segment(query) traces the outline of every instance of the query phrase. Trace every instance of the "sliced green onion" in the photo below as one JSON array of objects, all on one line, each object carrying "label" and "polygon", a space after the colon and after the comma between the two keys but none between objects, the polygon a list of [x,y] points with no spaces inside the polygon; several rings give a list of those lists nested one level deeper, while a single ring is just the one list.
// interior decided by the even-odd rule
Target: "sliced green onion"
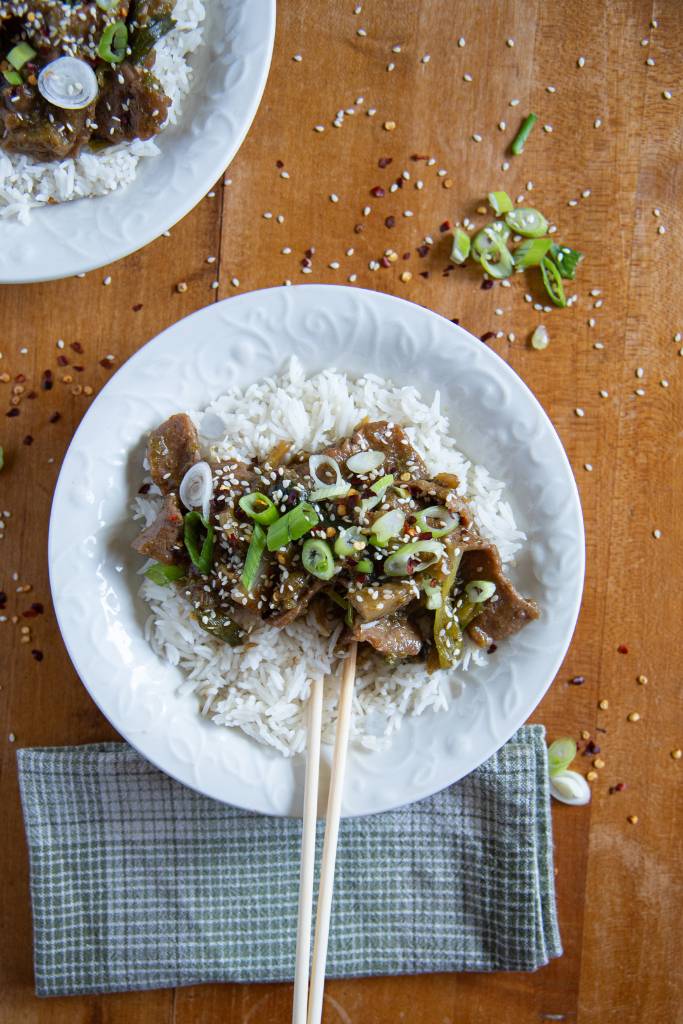
[{"label": "sliced green onion", "polygon": [[267,546],[269,551],[274,551],[284,546],[291,541],[299,539],[308,532],[320,521],[316,511],[310,503],[302,502],[268,527],[267,536]]},{"label": "sliced green onion", "polygon": [[481,253],[480,260],[482,266],[489,276],[498,279],[503,279],[509,277],[512,273],[514,266],[512,256],[504,241],[500,238],[496,238],[491,247]]},{"label": "sliced green onion", "polygon": [[548,230],[548,221],[542,213],[534,208],[517,208],[506,214],[505,219],[506,223],[512,230],[518,234],[528,238],[536,238],[546,235]]},{"label": "sliced green onion", "polygon": [[330,600],[339,607],[343,609],[345,613],[344,618],[345,623],[350,627],[353,625],[353,607],[350,602],[341,597],[334,589],[330,588],[323,591]]},{"label": "sliced green onion", "polygon": [[386,546],[389,540],[399,535],[405,523],[405,513],[397,509],[393,509],[378,517],[372,525],[372,533],[370,537],[370,543],[376,546]]},{"label": "sliced green onion", "polygon": [[495,221],[481,229],[474,237],[472,241],[472,257],[479,262],[482,254],[490,250],[492,246],[496,246],[501,241],[506,242],[510,234],[510,230],[504,222],[500,221]]},{"label": "sliced green onion", "polygon": [[356,555],[366,547],[367,543],[367,539],[361,532],[359,527],[353,526],[340,532],[334,543],[334,551],[337,556],[341,558],[348,558]]},{"label": "sliced green onion", "polygon": [[184,543],[193,563],[200,573],[204,575],[209,573],[212,561],[214,544],[214,527],[206,521],[199,512],[193,511],[186,514],[184,518]]},{"label": "sliced green onion", "polygon": [[15,86],[22,85],[23,81],[22,77],[17,71],[11,70],[4,70],[3,75],[8,84]]},{"label": "sliced green onion", "polygon": [[258,523],[254,523],[252,536],[246,557],[243,571],[241,577],[241,583],[244,590],[249,593],[257,577],[263,554],[266,544],[266,533]]},{"label": "sliced green onion", "polygon": [[443,602],[443,598],[441,590],[441,584],[438,582],[435,583],[427,579],[422,583],[422,588],[426,598],[426,606],[428,610],[435,610],[441,607]]},{"label": "sliced green onion", "polygon": [[351,484],[347,483],[341,483],[317,488],[309,493],[309,499],[312,501],[330,500],[346,496],[351,489]]},{"label": "sliced green onion", "polygon": [[539,265],[541,261],[553,244],[551,238],[535,238],[527,240],[520,244],[513,254],[513,258],[516,269],[522,270]]},{"label": "sliced green onion", "polygon": [[538,118],[534,113],[530,113],[523,121],[519,131],[512,144],[511,148],[513,155],[519,155],[523,152],[524,146]]},{"label": "sliced green onion", "polygon": [[368,451],[363,451],[351,456],[346,462],[346,468],[353,473],[362,475],[371,472],[379,467],[385,461],[386,457],[385,453],[377,450],[370,450]]},{"label": "sliced green onion", "polygon": [[474,604],[482,603],[490,599],[496,593],[496,587],[493,582],[482,580],[475,580],[468,583],[465,588],[468,600]]},{"label": "sliced green onion", "polygon": [[120,20],[107,26],[104,30],[98,44],[96,52],[101,59],[109,63],[116,64],[120,63],[125,59],[128,40],[128,29],[124,21]]},{"label": "sliced green onion", "polygon": [[583,253],[572,249],[570,247],[553,244],[550,249],[550,257],[557,266],[561,276],[564,280],[574,280],[576,271],[578,265],[584,257]]},{"label": "sliced green onion", "polygon": [[370,490],[372,491],[381,498],[389,487],[394,483],[394,474],[387,474],[380,478],[371,485]]},{"label": "sliced green onion", "polygon": [[497,191],[488,193],[488,201],[494,212],[498,216],[505,214],[513,209],[513,203],[506,191]]},{"label": "sliced green onion", "polygon": [[365,516],[365,514],[375,508],[382,500],[379,495],[371,498],[366,498],[362,499],[359,507],[360,509],[361,516]]},{"label": "sliced green onion", "polygon": [[566,300],[561,276],[556,264],[546,257],[544,257],[541,262],[540,266],[544,285],[555,306],[566,307]]},{"label": "sliced green onion", "polygon": [[470,236],[465,231],[460,228],[456,228],[453,234],[453,238],[451,251],[449,259],[453,264],[463,264],[467,259],[470,254],[471,244]]},{"label": "sliced green onion", "polygon": [[373,563],[368,559],[361,559],[356,563],[355,567],[355,571],[362,574],[367,574],[373,572]]},{"label": "sliced green onion", "polygon": [[[458,515],[454,515],[446,508],[442,506],[431,506],[416,513],[416,523],[421,532],[430,532],[433,538],[438,538],[443,537],[453,532],[459,524],[460,519]],[[430,520],[435,520],[442,525],[436,527],[431,524]]]},{"label": "sliced green onion", "polygon": [[509,240],[511,233],[510,229],[504,220],[495,220],[489,225],[490,229],[494,232],[506,242]]},{"label": "sliced green onion", "polygon": [[97,6],[106,13],[107,12],[117,5],[118,0],[96,0]]},{"label": "sliced green onion", "polygon": [[238,503],[240,508],[252,519],[257,523],[261,525],[269,525],[275,521],[279,515],[277,508],[271,499],[266,495],[258,491],[247,494],[240,498]]},{"label": "sliced green onion", "polygon": [[304,569],[320,580],[329,580],[335,574],[335,564],[332,551],[328,543],[320,539],[309,538],[304,543],[301,556]]},{"label": "sliced green onion", "polygon": [[551,776],[550,783],[550,791],[552,796],[559,801],[572,806],[583,806],[591,801],[591,789],[584,776],[572,770],[566,770]]},{"label": "sliced green onion", "polygon": [[131,50],[130,59],[133,64],[140,64],[158,42],[176,26],[176,21],[168,13],[156,18],[150,18],[143,26],[136,29],[131,40]]},{"label": "sliced green onion", "polygon": [[570,737],[563,737],[551,743],[548,749],[548,763],[550,775],[554,775],[567,769],[577,755],[577,746],[575,741]]},{"label": "sliced green onion", "polygon": [[411,575],[436,563],[442,558],[444,551],[444,546],[436,541],[419,541],[406,544],[399,548],[385,559],[383,570],[386,575],[391,576]]},{"label": "sliced green onion", "polygon": [[[336,460],[330,456],[323,454],[314,454],[309,457],[309,473],[317,488],[320,488],[345,484],[340,468]],[[326,479],[317,472],[321,469],[327,469],[328,473],[328,478]],[[334,480],[329,479],[329,474],[333,474]]]},{"label": "sliced green onion", "polygon": [[27,42],[20,42],[10,50],[7,56],[7,60],[15,70],[19,71],[27,62],[32,60],[36,56],[36,52]]},{"label": "sliced green onion", "polygon": [[185,576],[185,571],[182,567],[175,565],[168,565],[160,563],[155,563],[146,570],[144,575],[156,584],[163,586],[180,579]]}]

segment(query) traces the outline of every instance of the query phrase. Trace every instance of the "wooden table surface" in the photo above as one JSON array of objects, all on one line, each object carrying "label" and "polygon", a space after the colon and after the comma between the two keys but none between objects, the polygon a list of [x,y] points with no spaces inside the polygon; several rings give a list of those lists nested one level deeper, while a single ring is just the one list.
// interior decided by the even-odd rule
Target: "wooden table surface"
[{"label": "wooden table surface", "polygon": [[[4,822],[0,856],[0,1023],[52,1024],[277,1023],[289,1021],[291,986],[208,986],[171,991],[40,1001],[33,995],[27,859],[16,784],[15,747],[83,743],[115,737],[79,681],[62,645],[50,603],[46,562],[49,505],[61,458],[80,419],[111,372],[99,362],[111,352],[116,366],[161,329],[210,302],[283,281],[351,283],[394,293],[456,318],[473,333],[504,332],[487,343],[523,377],[547,409],[566,446],[580,489],[587,529],[587,576],[583,607],[574,639],[555,684],[533,717],[555,735],[588,733],[601,749],[589,808],[554,807],[558,895],[565,956],[533,975],[446,975],[331,982],[327,989],[325,1021],[359,1024],[570,1021],[630,1024],[680,1021],[680,770],[672,752],[682,745],[680,651],[682,349],[683,309],[680,298],[683,4],[675,0],[566,0],[559,4],[514,0],[368,0],[364,3],[281,0],[274,61],[264,98],[250,134],[225,178],[172,232],[127,259],[79,279],[0,290],[2,408],[20,413],[1,420],[3,540],[0,546],[0,589],[8,595],[0,629],[5,666],[0,689],[0,765]],[[443,274],[447,249],[439,225],[477,214],[482,197],[495,187],[526,195],[559,225],[559,236],[584,252],[573,308],[541,314],[523,299],[528,282],[482,291],[476,273]],[[523,155],[502,166],[520,118],[533,109],[540,119]],[[544,353],[528,347],[529,332],[542,320],[552,340]],[[373,272],[368,265],[389,247],[409,257]],[[314,247],[312,273],[304,277],[299,260]],[[426,234],[435,239],[427,257],[415,252]],[[387,186],[405,170],[411,176],[392,194]],[[22,615],[36,601],[45,609],[33,618]],[[369,195],[377,184],[388,188],[382,199]],[[45,370],[51,370],[55,387],[44,390]]]}]

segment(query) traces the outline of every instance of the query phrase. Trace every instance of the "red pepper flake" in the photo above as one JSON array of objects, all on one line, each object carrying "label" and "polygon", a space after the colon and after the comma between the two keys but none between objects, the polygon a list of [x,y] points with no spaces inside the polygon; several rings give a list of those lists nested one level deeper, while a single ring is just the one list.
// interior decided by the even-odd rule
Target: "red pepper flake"
[{"label": "red pepper flake", "polygon": [[487,331],[479,337],[482,342],[486,342],[491,339],[495,337],[495,332]]},{"label": "red pepper flake", "polygon": [[451,322],[457,325],[461,324],[460,323],[460,319],[456,317],[457,318],[451,318]]},{"label": "red pepper flake", "polygon": [[28,392],[25,397],[29,400],[33,400],[37,397],[37,393],[33,390],[29,392]]},{"label": "red pepper flake", "polygon": [[613,793],[623,792],[627,788],[625,782],[621,782],[609,787],[609,794],[615,794]]},{"label": "red pepper flake", "polygon": [[37,613],[35,614],[43,614],[44,610],[43,604],[39,602],[35,602],[31,604],[31,609]]},{"label": "red pepper flake", "polygon": [[428,160],[429,158],[428,156],[424,155],[416,154],[412,154],[410,158],[412,162],[417,162],[421,160]]},{"label": "red pepper flake", "polygon": [[151,488],[151,484],[145,483],[141,485],[138,491],[138,494],[143,495],[147,494]]},{"label": "red pepper flake", "polygon": [[376,186],[370,189],[370,193],[373,197],[380,198],[386,195],[385,189],[380,186]]},{"label": "red pepper flake", "polygon": [[57,411],[52,414],[49,419],[49,423],[54,423],[58,422],[61,418],[61,413]]},{"label": "red pepper flake", "polygon": [[85,368],[83,367],[85,366],[77,365],[73,365],[73,370],[77,372],[83,372]]},{"label": "red pepper flake", "polygon": [[390,215],[385,218],[385,226],[390,229],[394,227],[396,222],[394,216]]},{"label": "red pepper flake", "polygon": [[32,435],[28,434],[23,439],[23,444],[29,446],[33,444],[34,439]]},{"label": "red pepper flake", "polygon": [[99,361],[99,365],[106,369],[110,369],[113,367],[114,361],[113,357],[107,356]]},{"label": "red pepper flake", "polygon": [[390,165],[393,161],[393,158],[389,157],[381,157],[378,161],[378,168],[383,169]]},{"label": "red pepper flake", "polygon": [[601,753],[601,749],[593,740],[589,740],[586,745],[583,751],[583,756],[590,756]]},{"label": "red pepper flake", "polygon": [[430,278],[430,272],[428,271],[422,271],[424,272],[420,272],[420,276],[426,279]]},{"label": "red pepper flake", "polygon": [[7,417],[12,418],[17,416],[21,413],[18,407],[12,407],[6,414]]},{"label": "red pepper flake", "polygon": [[43,390],[51,390],[54,383],[52,371],[50,369],[46,369],[42,375],[41,382],[41,386]]},{"label": "red pepper flake", "polygon": [[132,306],[132,311],[135,312],[139,312],[143,307],[143,303],[137,303]]},{"label": "red pepper flake", "polygon": [[628,654],[628,646],[624,644],[620,644],[617,649],[618,653],[623,654]]},{"label": "red pepper flake", "polygon": [[38,614],[36,611],[30,608],[22,613],[22,616],[29,619],[36,618]]},{"label": "red pepper flake", "polygon": [[354,233],[359,234],[363,232],[364,230],[364,225],[361,223],[357,223],[354,227]]},{"label": "red pepper flake", "polygon": [[404,179],[400,176],[394,181],[398,189],[403,188],[404,183]]},{"label": "red pepper flake", "polygon": [[402,257],[403,260],[407,260],[410,259],[411,255],[411,253],[409,252],[405,252]]},{"label": "red pepper flake", "polygon": [[43,660],[44,656],[43,652],[38,649],[32,649],[31,653],[33,657],[37,662],[41,662]]},{"label": "red pepper flake", "polygon": [[61,367],[65,367],[69,365],[69,362],[66,356],[60,354],[57,358],[57,364]]},{"label": "red pepper flake", "polygon": [[300,262],[301,267],[304,268],[310,268],[312,265],[310,258],[304,257]]},{"label": "red pepper flake", "polygon": [[484,279],[480,286],[481,290],[490,290],[493,286],[493,281],[489,279]]},{"label": "red pepper flake", "polygon": [[314,256],[316,251],[314,247],[309,247],[305,252],[305,256],[310,259]]},{"label": "red pepper flake", "polygon": [[497,646],[495,643],[491,643],[487,649],[487,653],[489,654],[493,654],[497,650]]},{"label": "red pepper flake", "polygon": [[422,244],[416,248],[416,251],[419,256],[423,258],[429,254],[430,248],[427,244]]},{"label": "red pepper flake", "polygon": [[79,354],[83,354],[84,350],[82,344],[77,341],[70,344],[70,348],[74,351]]},{"label": "red pepper flake", "polygon": [[452,229],[452,224],[449,220],[445,220],[439,227],[439,232],[443,233]]},{"label": "red pepper flake", "polygon": [[380,260],[380,265],[384,268],[390,268],[391,264],[389,260],[386,256],[383,256]]},{"label": "red pepper flake", "polygon": [[21,374],[16,375],[15,380],[18,383],[23,383],[26,381],[26,377],[23,373],[19,373]]},{"label": "red pepper flake", "polygon": [[0,591],[0,609],[4,609],[6,606],[7,600],[7,596],[5,592],[4,591]]},{"label": "red pepper flake", "polygon": [[568,684],[576,686],[583,685],[585,682],[585,677],[581,675],[577,675],[568,680]]},{"label": "red pepper flake", "polygon": [[278,169],[282,169],[284,167],[284,163],[283,161],[278,159],[276,162],[276,166]]}]

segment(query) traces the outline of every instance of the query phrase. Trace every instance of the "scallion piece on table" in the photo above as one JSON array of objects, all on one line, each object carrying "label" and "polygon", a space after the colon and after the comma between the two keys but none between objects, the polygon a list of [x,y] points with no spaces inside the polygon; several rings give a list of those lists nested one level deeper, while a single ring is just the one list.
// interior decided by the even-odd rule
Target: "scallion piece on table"
[{"label": "scallion piece on table", "polygon": [[513,203],[506,191],[497,191],[488,193],[488,201],[494,212],[498,216],[503,215],[513,209]]},{"label": "scallion piece on table", "polygon": [[520,244],[513,254],[513,258],[516,269],[522,270],[539,265],[541,261],[551,248],[553,244],[551,238],[534,238],[527,240]]},{"label": "scallion piece on table", "polygon": [[266,543],[266,534],[261,525],[257,522],[254,524],[252,536],[247,552],[243,571],[241,577],[241,583],[244,590],[249,593],[257,577]]},{"label": "scallion piece on table", "polygon": [[19,86],[23,84],[23,80],[21,75],[17,71],[13,70],[4,70],[3,75],[8,84],[15,86]]},{"label": "scallion piece on table", "polygon": [[399,535],[405,524],[405,513],[398,509],[394,509],[385,513],[377,518],[372,525],[372,533],[370,537],[370,543],[375,546],[382,547],[386,546],[390,539]]},{"label": "scallion piece on table", "polygon": [[28,62],[32,60],[36,55],[36,51],[26,42],[20,42],[10,50],[7,56],[7,60],[14,69],[18,71]]},{"label": "scallion piece on table", "polygon": [[554,262],[547,257],[543,257],[540,266],[545,288],[551,299],[555,305],[562,308],[566,307],[566,298],[560,272]]},{"label": "scallion piece on table", "polygon": [[382,497],[386,491],[394,482],[394,474],[387,474],[380,478],[371,485],[370,489],[375,494]]},{"label": "scallion piece on table", "polygon": [[146,570],[144,575],[156,584],[163,586],[180,579],[185,576],[185,571],[181,566],[175,565],[168,565],[160,563],[155,563]]},{"label": "scallion piece on table", "polygon": [[467,259],[470,254],[471,244],[470,236],[465,231],[460,228],[456,228],[453,234],[453,238],[451,251],[449,259],[453,264],[463,264]]},{"label": "scallion piece on table", "polygon": [[489,276],[498,279],[504,279],[508,277],[512,274],[514,267],[512,256],[504,241],[499,237],[494,237],[490,247],[481,252],[480,259],[481,265]]},{"label": "scallion piece on table", "polygon": [[457,514],[453,514],[443,506],[431,506],[415,513],[416,524],[421,532],[429,532],[436,539],[446,536],[453,532],[459,524],[460,519]]},{"label": "scallion piece on table", "polygon": [[534,113],[530,113],[523,121],[519,131],[512,144],[511,148],[513,155],[519,155],[523,152],[524,146],[538,118]]},{"label": "scallion piece on table", "polygon": [[107,26],[103,32],[97,47],[97,55],[103,60],[112,64],[119,64],[125,59],[128,40],[128,29],[124,21],[120,20]]},{"label": "scallion piece on table", "polygon": [[193,563],[200,573],[204,575],[208,574],[212,563],[214,543],[214,530],[212,525],[207,522],[199,512],[193,511],[186,514],[184,518],[184,543]]},{"label": "scallion piece on table", "polygon": [[351,489],[351,483],[341,483],[339,484],[334,484],[317,488],[309,493],[309,500],[314,501],[331,500],[343,497],[347,495]]},{"label": "scallion piece on table", "polygon": [[330,580],[335,572],[335,564],[332,551],[328,543],[320,539],[309,538],[304,543],[301,556],[303,565],[307,572],[319,579],[324,580]]},{"label": "scallion piece on table", "polygon": [[384,564],[384,573],[389,576],[398,576],[411,575],[421,570],[433,565],[441,559],[444,553],[444,546],[436,541],[418,541],[403,545],[386,558]]},{"label": "scallion piece on table", "polygon": [[575,741],[569,737],[563,737],[550,744],[548,751],[548,761],[549,771],[551,776],[566,770],[577,755],[577,746]]},{"label": "scallion piece on table", "polygon": [[279,514],[276,507],[270,497],[260,492],[252,492],[240,498],[238,503],[240,508],[245,512],[248,517],[258,524],[268,526],[278,518]]},{"label": "scallion piece on table", "polygon": [[506,223],[514,232],[527,238],[536,238],[546,235],[548,231],[548,221],[542,213],[534,208],[516,208],[505,215],[505,219]]},{"label": "scallion piece on table", "polygon": [[483,228],[473,237],[471,248],[471,255],[475,260],[480,261],[482,253],[486,252],[496,245],[500,242],[506,242],[510,235],[510,228],[502,221],[494,221]]},{"label": "scallion piece on table", "polygon": [[574,280],[577,268],[583,257],[583,253],[574,250],[567,246],[552,244],[550,248],[550,258],[556,264],[562,278],[566,280]]},{"label": "scallion piece on table", "polygon": [[284,546],[291,541],[299,539],[312,529],[320,520],[314,507],[309,502],[301,502],[294,508],[269,526],[267,533],[267,546],[269,551],[275,551]]}]

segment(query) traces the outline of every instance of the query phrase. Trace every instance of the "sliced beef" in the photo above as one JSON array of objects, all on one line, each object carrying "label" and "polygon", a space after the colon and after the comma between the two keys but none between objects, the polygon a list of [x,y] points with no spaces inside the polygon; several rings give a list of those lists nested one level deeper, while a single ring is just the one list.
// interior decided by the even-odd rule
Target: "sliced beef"
[{"label": "sliced beef", "polygon": [[138,552],[165,564],[176,564],[183,560],[183,518],[178,499],[176,494],[170,494],[165,497],[159,514],[155,520],[133,541],[132,546]]},{"label": "sliced beef", "polygon": [[152,478],[162,492],[166,494],[178,488],[187,470],[199,460],[199,447],[197,431],[189,416],[184,413],[173,415],[150,434],[147,453]]},{"label": "sliced beef", "polygon": [[0,74],[0,144],[6,151],[30,156],[40,161],[59,160],[76,155],[90,136],[89,120],[94,114],[95,104],[81,110],[64,110],[47,103],[35,87],[25,83],[20,86],[10,86]]},{"label": "sliced beef", "polygon": [[367,643],[391,660],[403,659],[419,655],[422,649],[423,643],[419,629],[409,620],[404,612],[400,611],[389,616],[366,623],[356,623],[352,632],[353,639]]},{"label": "sliced beef", "polygon": [[147,69],[126,62],[97,72],[100,90],[95,113],[97,128],[93,130],[93,138],[112,144],[135,139],[147,140],[157,134],[166,120],[171,101],[166,95],[156,77]]},{"label": "sliced beef", "polygon": [[493,544],[463,553],[458,576],[465,583],[475,580],[487,580],[496,584],[496,593],[484,606],[482,611],[477,617],[473,626],[495,640],[500,640],[515,634],[530,621],[538,618],[539,610],[535,602],[523,598],[504,574],[498,550]]},{"label": "sliced beef", "polygon": [[408,581],[392,582],[362,587],[347,593],[347,598],[364,623],[391,615],[407,605],[419,596],[419,588],[414,582]]},{"label": "sliced beef", "polygon": [[278,611],[267,620],[269,625],[279,628],[286,626],[305,613],[313,597],[326,585],[325,581],[319,580],[302,569],[289,571],[288,575],[274,591],[271,599]]},{"label": "sliced beef", "polygon": [[[446,474],[440,475],[433,479],[421,478],[411,480],[406,483],[405,487],[417,496],[427,496],[435,499],[437,503],[442,505],[452,512],[457,513],[460,517],[461,527],[468,528],[472,522],[472,514],[468,502],[458,496],[453,485],[445,482],[443,478],[448,478]],[[449,477],[456,481],[455,486],[457,488],[457,477]]]}]

